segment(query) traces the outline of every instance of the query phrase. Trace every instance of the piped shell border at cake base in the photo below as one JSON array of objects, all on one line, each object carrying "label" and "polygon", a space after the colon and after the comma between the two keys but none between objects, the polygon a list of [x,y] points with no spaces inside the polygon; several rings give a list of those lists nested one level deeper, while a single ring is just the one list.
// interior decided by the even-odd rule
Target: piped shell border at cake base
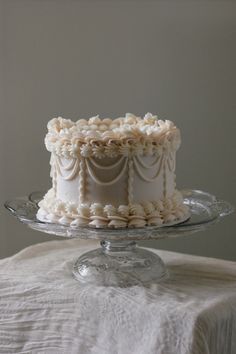
[{"label": "piped shell border at cake base", "polygon": [[[49,191],[44,198],[39,204],[39,209],[37,213],[37,218],[41,221],[51,223],[57,223],[75,228],[80,227],[107,228],[140,228],[148,226],[156,226],[161,227],[170,224],[181,222],[189,217],[189,207],[183,204],[183,199],[181,193],[176,190],[172,197],[162,200],[154,202],[148,202],[148,207],[146,202],[138,204],[124,205],[116,207],[112,205],[103,205],[99,203],[94,203],[90,205],[82,205],[78,206],[76,216],[73,208],[73,215],[69,214],[67,204],[55,199]],[[58,213],[58,204],[60,207],[60,213]],[[163,204],[169,207],[167,208],[163,208]],[[145,210],[147,211],[151,210],[151,213],[146,213]],[[86,211],[86,215],[82,214]],[[123,214],[125,210],[126,215]]]}]

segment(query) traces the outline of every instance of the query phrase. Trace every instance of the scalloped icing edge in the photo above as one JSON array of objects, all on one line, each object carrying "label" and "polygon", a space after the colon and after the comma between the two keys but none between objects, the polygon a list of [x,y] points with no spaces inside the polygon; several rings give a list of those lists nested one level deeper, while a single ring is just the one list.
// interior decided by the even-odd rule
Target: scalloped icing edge
[{"label": "scalloped icing edge", "polygon": [[60,117],[54,118],[48,122],[48,132],[45,138],[45,143],[47,150],[65,158],[82,156],[87,157],[93,156],[97,158],[110,157],[114,157],[119,155],[128,156],[135,154],[139,154],[150,155],[158,153],[162,153],[162,149],[170,149],[174,151],[178,150],[181,141],[179,129],[171,121],[167,120],[163,121],[158,119],[149,112],[143,118],[137,117],[129,113],[125,117],[121,117],[114,120],[108,119],[100,119],[98,116],[90,118],[89,120],[81,119],[76,122]]},{"label": "scalloped icing edge", "polygon": [[63,225],[70,226],[75,228],[79,227],[106,228],[138,228],[148,226],[160,226],[177,223],[186,220],[190,215],[189,207],[183,203],[183,198],[181,193],[177,189],[170,198],[163,199],[158,201],[138,203],[116,207],[112,205],[103,205],[99,203],[86,204],[82,204],[78,206],[69,202],[65,203],[55,198],[53,191],[51,188],[39,204],[39,209],[37,213],[38,220],[51,223],[57,223]]}]

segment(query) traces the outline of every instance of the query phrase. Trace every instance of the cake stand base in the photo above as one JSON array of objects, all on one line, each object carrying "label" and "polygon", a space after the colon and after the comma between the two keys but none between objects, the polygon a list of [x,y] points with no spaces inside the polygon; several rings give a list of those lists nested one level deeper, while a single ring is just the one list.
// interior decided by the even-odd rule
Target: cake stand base
[{"label": "cake stand base", "polygon": [[156,254],[146,249],[138,248],[136,242],[132,241],[107,241],[101,241],[101,248],[90,251],[80,256],[74,265],[73,272],[74,277],[79,281],[86,284],[93,284],[105,286],[116,286],[125,287],[142,284],[154,283],[158,283],[167,278],[168,274],[166,267],[160,257]]}]

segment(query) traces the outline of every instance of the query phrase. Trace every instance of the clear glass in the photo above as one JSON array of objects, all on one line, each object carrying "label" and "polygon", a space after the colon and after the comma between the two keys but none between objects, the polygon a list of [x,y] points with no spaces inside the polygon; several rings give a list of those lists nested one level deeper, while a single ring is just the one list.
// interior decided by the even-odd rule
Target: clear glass
[{"label": "clear glass", "polygon": [[187,235],[203,230],[217,222],[223,217],[232,213],[234,209],[228,202],[218,199],[214,196],[208,193],[196,190],[183,190],[184,202],[190,209],[190,215],[188,220],[175,225],[159,226],[150,226],[142,228],[126,229],[95,229],[88,227],[73,228],[68,226],[39,221],[36,216],[38,209],[38,203],[46,192],[33,192],[27,197],[18,198],[5,202],[5,207],[16,217],[22,222],[33,229],[47,233],[67,237],[73,237],[91,239],[97,239],[101,241],[101,248],[86,253],[79,257],[74,266],[73,270],[73,274],[76,279],[83,283],[91,283],[101,285],[108,285],[127,286],[136,285],[142,283],[156,283],[161,281],[168,276],[168,272],[163,262],[159,256],[152,252],[138,247],[135,241],[142,240],[157,239]]},{"label": "clear glass", "polygon": [[92,283],[98,285],[115,286],[124,287],[159,281],[163,280],[168,276],[168,272],[163,262],[159,256],[148,250],[137,247],[136,241],[109,241],[105,240],[101,242],[101,248],[93,250],[80,256],[74,265],[73,270],[74,277],[82,283]]}]

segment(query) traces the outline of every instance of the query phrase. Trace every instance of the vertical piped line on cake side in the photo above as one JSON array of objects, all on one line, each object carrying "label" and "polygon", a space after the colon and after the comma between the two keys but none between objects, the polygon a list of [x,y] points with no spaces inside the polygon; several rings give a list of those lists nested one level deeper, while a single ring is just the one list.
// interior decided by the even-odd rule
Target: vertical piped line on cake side
[{"label": "vertical piped line on cake side", "polygon": [[128,159],[128,204],[132,204],[133,200],[133,187],[134,177],[134,173],[133,160],[130,156]]},{"label": "vertical piped line on cake side", "polygon": [[55,158],[54,153],[51,154],[50,163],[51,167],[50,176],[52,179],[52,184],[53,190],[55,194],[56,197],[57,189],[57,170],[55,164]]},{"label": "vertical piped line on cake side", "polygon": [[85,199],[85,192],[86,174],[86,170],[85,172],[86,167],[85,162],[85,158],[83,157],[82,156],[80,162],[79,167],[80,171],[79,172],[79,203],[84,203]]},{"label": "vertical piped line on cake side", "polygon": [[175,190],[176,187],[176,178],[175,169],[176,157],[175,152],[171,151],[167,154],[166,159],[166,167],[167,167],[169,172],[172,173],[173,177],[173,186]]},{"label": "vertical piped line on cake side", "polygon": [[163,195],[164,199],[166,198],[167,194],[167,185],[166,174],[166,170],[167,156],[165,155],[163,163]]},{"label": "vertical piped line on cake side", "polygon": [[174,152],[173,158],[174,162],[173,171],[172,171],[174,175],[174,182],[173,180],[174,185],[174,189],[176,189],[176,176],[175,172],[176,164],[176,155]]}]

